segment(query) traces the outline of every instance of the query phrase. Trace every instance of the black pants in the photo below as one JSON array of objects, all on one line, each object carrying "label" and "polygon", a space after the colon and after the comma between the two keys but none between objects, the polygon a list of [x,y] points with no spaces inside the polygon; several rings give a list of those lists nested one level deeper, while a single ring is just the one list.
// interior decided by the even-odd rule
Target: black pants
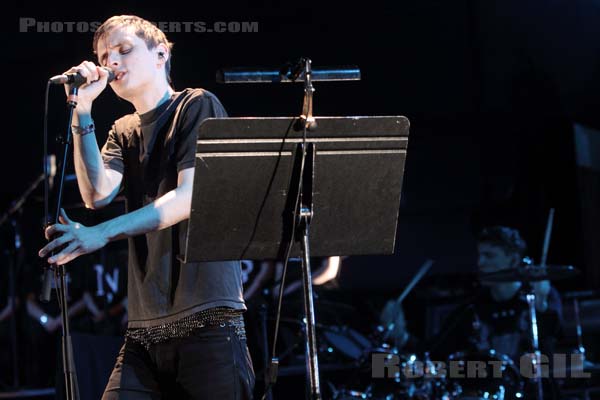
[{"label": "black pants", "polygon": [[147,350],[140,344],[127,340],[121,349],[103,396],[102,400],[173,399],[186,399],[203,400],[208,399],[229,400],[241,400],[252,399],[255,378],[249,353],[245,340],[240,340],[233,327],[209,327],[198,329],[188,337],[169,340],[152,346]]}]

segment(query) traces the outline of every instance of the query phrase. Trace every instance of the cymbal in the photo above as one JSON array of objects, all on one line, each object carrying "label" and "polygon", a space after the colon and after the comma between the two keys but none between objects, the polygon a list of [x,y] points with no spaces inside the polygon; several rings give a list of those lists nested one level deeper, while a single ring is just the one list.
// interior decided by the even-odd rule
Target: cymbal
[{"label": "cymbal", "polygon": [[526,282],[530,282],[548,280],[559,280],[573,277],[580,273],[580,271],[572,266],[568,265],[548,265],[544,266],[536,265],[528,265],[530,266],[507,269],[491,273],[481,274],[479,276],[479,280],[487,282],[513,282],[517,281]]}]

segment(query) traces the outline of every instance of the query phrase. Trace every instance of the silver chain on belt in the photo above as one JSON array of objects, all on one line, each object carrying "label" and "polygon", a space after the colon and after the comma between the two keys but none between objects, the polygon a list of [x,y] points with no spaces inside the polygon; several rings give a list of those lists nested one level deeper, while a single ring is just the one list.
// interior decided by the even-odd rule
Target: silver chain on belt
[{"label": "silver chain on belt", "polygon": [[169,339],[188,337],[194,330],[211,326],[218,326],[223,327],[230,326],[235,328],[236,335],[242,340],[246,339],[245,329],[242,311],[224,307],[217,307],[202,311],[176,321],[148,328],[131,328],[127,329],[125,336],[127,340],[131,340],[140,343],[148,350],[151,345],[163,342]]}]

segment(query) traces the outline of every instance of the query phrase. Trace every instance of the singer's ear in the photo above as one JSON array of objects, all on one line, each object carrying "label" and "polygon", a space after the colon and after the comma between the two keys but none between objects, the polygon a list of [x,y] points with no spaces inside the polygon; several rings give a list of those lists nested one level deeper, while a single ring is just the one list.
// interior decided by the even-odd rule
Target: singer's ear
[{"label": "singer's ear", "polygon": [[155,49],[157,51],[157,55],[160,61],[166,61],[169,57],[169,53],[168,49],[165,45],[161,43],[160,45],[159,43]]}]

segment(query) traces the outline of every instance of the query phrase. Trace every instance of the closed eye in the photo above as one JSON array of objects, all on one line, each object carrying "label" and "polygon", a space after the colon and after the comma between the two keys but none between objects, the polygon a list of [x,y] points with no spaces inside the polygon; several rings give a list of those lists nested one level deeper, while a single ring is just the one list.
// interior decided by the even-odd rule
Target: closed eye
[{"label": "closed eye", "polygon": [[[132,47],[128,47],[126,48],[120,47],[119,52],[122,56],[131,52],[133,48]],[[100,65],[106,66],[107,62],[108,55],[106,54],[104,54],[100,57],[99,62],[100,60]]]}]

